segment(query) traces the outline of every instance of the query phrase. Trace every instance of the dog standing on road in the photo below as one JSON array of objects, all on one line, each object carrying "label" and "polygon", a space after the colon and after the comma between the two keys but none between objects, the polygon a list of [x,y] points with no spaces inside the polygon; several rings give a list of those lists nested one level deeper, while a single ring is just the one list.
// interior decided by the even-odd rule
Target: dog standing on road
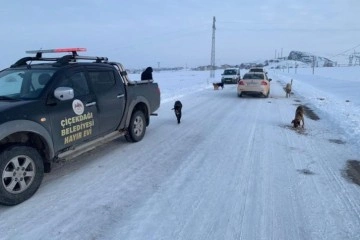
[{"label": "dog standing on road", "polygon": [[221,83],[213,83],[214,90],[218,90],[220,86],[223,90],[224,86],[224,83],[220,82]]},{"label": "dog standing on road", "polygon": [[294,128],[296,128],[301,125],[301,120],[302,122],[302,128],[304,128],[304,108],[302,106],[298,106],[295,113],[295,117],[292,121],[291,123],[293,124]]},{"label": "dog standing on road", "polygon": [[290,97],[290,94],[292,90],[292,85],[293,79],[291,79],[291,83],[287,83],[285,88],[284,89],[286,93],[286,98]]},{"label": "dog standing on road", "polygon": [[178,124],[180,124],[180,122],[182,114],[182,105],[181,101],[177,100],[176,102],[175,100],[174,106],[175,107],[171,109],[174,110],[177,120]]}]

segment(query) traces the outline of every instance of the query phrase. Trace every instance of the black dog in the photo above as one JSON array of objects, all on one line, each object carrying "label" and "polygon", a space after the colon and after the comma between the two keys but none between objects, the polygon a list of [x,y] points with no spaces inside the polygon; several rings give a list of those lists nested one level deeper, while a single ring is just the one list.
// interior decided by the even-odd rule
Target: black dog
[{"label": "black dog", "polygon": [[180,122],[182,114],[182,104],[179,100],[175,101],[174,106],[175,107],[171,109],[174,110],[177,120],[178,124],[180,124]]}]

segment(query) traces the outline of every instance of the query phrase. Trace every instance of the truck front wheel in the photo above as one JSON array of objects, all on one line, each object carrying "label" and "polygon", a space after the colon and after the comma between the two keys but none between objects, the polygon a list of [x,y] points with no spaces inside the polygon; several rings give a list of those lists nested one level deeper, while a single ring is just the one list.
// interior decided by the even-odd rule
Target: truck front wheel
[{"label": "truck front wheel", "polygon": [[126,140],[130,142],[136,142],[140,141],[144,137],[146,130],[146,122],[144,114],[142,111],[137,111],[132,114],[130,122],[128,129],[128,133],[125,136]]},{"label": "truck front wheel", "polygon": [[15,145],[5,149],[5,150],[0,153],[0,174],[1,178],[0,189],[0,203],[6,205],[16,205],[30,198],[38,189],[42,181],[44,174],[44,165],[41,157],[37,150],[29,146]]}]

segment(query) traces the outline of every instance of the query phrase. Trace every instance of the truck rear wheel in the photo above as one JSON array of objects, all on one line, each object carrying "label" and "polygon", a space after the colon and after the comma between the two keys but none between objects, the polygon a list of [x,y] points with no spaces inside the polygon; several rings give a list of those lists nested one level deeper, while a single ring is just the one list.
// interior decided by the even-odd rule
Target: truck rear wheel
[{"label": "truck rear wheel", "polygon": [[22,145],[15,145],[5,149],[5,150],[0,153],[0,174],[1,178],[0,189],[0,203],[6,205],[16,205],[30,198],[38,189],[42,181],[44,174],[44,167],[42,159],[37,150],[31,147]]},{"label": "truck rear wheel", "polygon": [[146,130],[146,122],[144,113],[141,111],[137,111],[132,114],[130,122],[128,129],[128,133],[125,136],[126,140],[130,142],[136,142],[140,141],[144,137]]}]

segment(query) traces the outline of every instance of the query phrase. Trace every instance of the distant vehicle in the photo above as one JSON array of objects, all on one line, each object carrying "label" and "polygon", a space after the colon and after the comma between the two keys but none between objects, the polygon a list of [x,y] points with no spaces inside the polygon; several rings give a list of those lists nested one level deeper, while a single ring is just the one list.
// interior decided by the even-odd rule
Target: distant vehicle
[{"label": "distant vehicle", "polygon": [[270,82],[272,79],[267,77],[266,73],[260,72],[249,72],[244,75],[242,79],[238,83],[237,89],[237,93],[238,97],[242,97],[244,95],[261,95],[267,98],[269,96],[270,90]]},{"label": "distant vehicle", "polygon": [[241,79],[240,70],[239,68],[229,68],[225,69],[222,75],[221,82],[224,84],[237,84],[240,79]]},{"label": "distant vehicle", "polygon": [[[77,52],[87,50],[82,48],[56,49],[30,51],[26,53],[35,53],[35,57],[25,57],[19,60],[9,68],[0,71],[0,175],[1,179],[0,188],[0,204],[11,205],[16,205],[30,198],[38,189],[42,181],[44,173],[51,171],[51,162],[64,156],[73,157],[102,143],[106,140],[119,136],[124,136],[128,142],[137,142],[142,140],[151,117],[160,105],[160,91],[157,83],[152,80],[140,81],[130,81],[124,68],[120,63],[108,61],[106,57],[79,56]],[[73,54],[56,57],[43,57],[43,53],[63,53],[69,51]]]},{"label": "distant vehicle", "polygon": [[253,67],[249,69],[249,72],[261,72],[266,73],[268,72],[264,72],[266,71],[261,67]]}]

